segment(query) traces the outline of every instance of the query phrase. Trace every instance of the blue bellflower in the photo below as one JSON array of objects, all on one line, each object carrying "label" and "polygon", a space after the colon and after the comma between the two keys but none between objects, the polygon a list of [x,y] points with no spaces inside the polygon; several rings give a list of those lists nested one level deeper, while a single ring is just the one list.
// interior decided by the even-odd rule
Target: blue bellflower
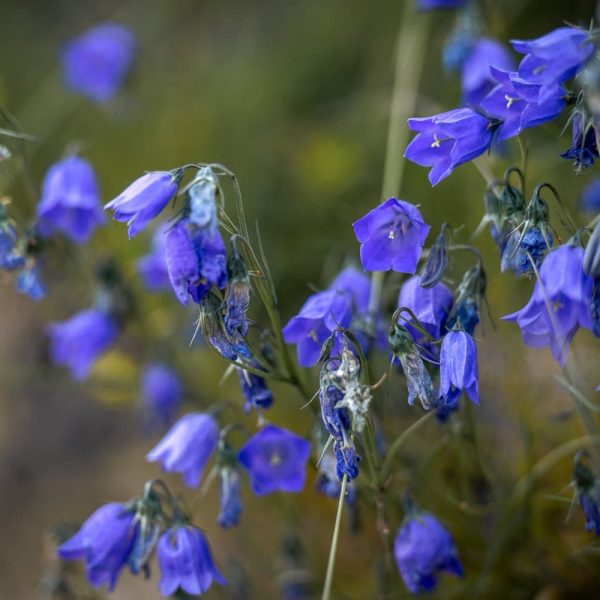
[{"label": "blue bellflower", "polygon": [[[259,410],[267,409],[271,407],[273,403],[273,396],[264,377],[258,375],[250,372],[240,367],[236,367],[239,376],[243,394],[246,399],[246,403],[244,408],[247,413],[253,408]],[[254,368],[261,368],[257,361],[252,361]]]},{"label": "blue bellflower", "polygon": [[63,75],[66,86],[72,90],[86,96],[96,102],[101,103],[111,100],[119,90],[131,68],[135,54],[136,42],[134,35],[128,28],[119,24],[108,23],[94,27],[69,43],[64,50],[62,57]]},{"label": "blue bellflower", "polygon": [[252,490],[258,495],[264,495],[278,491],[289,492],[299,492],[304,489],[306,478],[306,467],[310,454],[310,443],[303,438],[285,429],[272,425],[267,425],[248,440],[239,453],[239,462],[249,472]]},{"label": "blue bellflower", "polygon": [[162,424],[167,424],[171,422],[180,406],[183,398],[183,386],[180,379],[174,370],[161,363],[154,363],[147,366],[142,373],[141,384],[143,407],[148,414],[151,421],[157,421]]},{"label": "blue bellflower", "polygon": [[432,167],[429,176],[430,184],[435,185],[450,175],[456,167],[479,156],[488,150],[492,141],[494,130],[497,124],[486,117],[469,108],[461,108],[442,113],[431,117],[408,119],[408,125],[411,130],[418,132],[406,149],[404,156],[413,162],[421,166]]},{"label": "blue bellflower", "polygon": [[181,417],[171,428],[163,438],[147,455],[147,460],[151,462],[160,462],[164,471],[180,473],[187,486],[194,488],[199,485],[206,464],[217,447],[219,432],[218,424],[211,415],[194,412]]},{"label": "blue bellflower", "polygon": [[171,288],[166,259],[166,237],[171,225],[166,223],[158,228],[153,236],[151,252],[138,260],[137,265],[137,269],[147,290],[151,292],[156,292],[169,289]]},{"label": "blue bellflower", "polygon": [[220,511],[217,519],[220,526],[224,528],[228,528],[236,526],[239,522],[241,514],[243,510],[241,499],[241,480],[239,470],[231,466],[224,466],[219,469],[220,481]]},{"label": "blue bellflower", "polygon": [[121,503],[110,503],[101,507],[89,517],[77,533],[58,548],[58,553],[61,558],[69,560],[85,559],[86,563],[86,569],[88,580],[92,586],[97,587],[107,584],[112,591],[116,585],[120,572],[126,564],[134,544],[137,532],[134,520],[136,516]]},{"label": "blue bellflower", "polygon": [[38,224],[40,233],[46,237],[58,232],[62,233],[75,242],[81,244],[88,241],[96,227],[104,224],[106,220],[100,204],[100,193],[97,179],[94,171],[90,163],[77,156],[71,156],[55,164],[48,170],[43,183],[41,199],[37,207]]},{"label": "blue bellflower", "polygon": [[535,272],[535,269],[539,269],[546,254],[552,245],[553,241],[552,235],[547,231],[545,236],[538,226],[530,226],[524,234],[518,230],[513,231],[509,236],[502,254],[501,267],[502,272],[511,270],[518,275],[531,274]]},{"label": "blue bellflower", "polygon": [[157,216],[176,195],[179,183],[183,175],[183,170],[179,169],[172,171],[156,171],[147,173],[135,181],[129,186],[117,197],[105,205],[105,209],[114,210],[114,219],[120,222],[127,222],[129,237],[132,238],[145,228],[151,220]]},{"label": "blue bellflower", "polygon": [[223,585],[227,583],[214,561],[209,545],[203,532],[192,525],[178,525],[168,530],[161,536],[157,545],[157,555],[162,575],[159,584],[160,593],[166,597],[171,597],[179,590],[191,595],[199,595],[208,591],[214,580]]},{"label": "blue bellflower", "polygon": [[394,553],[397,565],[403,580],[410,592],[415,594],[433,590],[437,584],[437,579],[439,571],[447,571],[461,577],[463,576],[463,569],[451,535],[437,518],[429,514],[419,514],[408,519],[400,529],[396,537],[394,547]]},{"label": "blue bellflower", "polygon": [[[327,453],[321,460],[316,481],[316,488],[318,492],[328,497],[338,499],[341,492],[341,482],[337,471],[338,461],[331,453]],[[355,484],[351,480],[347,482],[346,491],[346,502],[350,505],[355,505],[357,497]]]},{"label": "blue bellflower", "polygon": [[598,149],[596,127],[592,124],[586,124],[585,119],[580,113],[576,112],[572,118],[573,136],[573,140],[571,148],[561,154],[561,157],[571,160],[576,171],[580,172],[589,168],[594,164],[594,160],[600,156]]},{"label": "blue bellflower", "polygon": [[422,248],[430,230],[430,226],[426,224],[419,209],[411,203],[391,197],[385,202],[372,210],[353,224],[355,234],[361,245],[360,250],[362,264],[365,271],[386,271],[392,269],[398,272],[414,274],[421,254]]},{"label": "blue bellflower", "polygon": [[296,344],[299,364],[303,367],[313,366],[318,362],[323,344],[337,327],[351,328],[353,317],[367,314],[370,289],[370,282],[368,277],[350,266],[342,271],[327,290],[311,295],[301,308],[297,316],[293,317],[283,329],[283,336],[286,342]]},{"label": "blue bellflower", "polygon": [[566,365],[571,341],[580,326],[592,330],[591,299],[593,280],[584,272],[582,264],[584,252],[582,248],[566,244],[555,249],[548,253],[539,271],[540,278],[536,283],[531,299],[522,309],[502,318],[509,321],[516,321],[521,330],[524,343],[528,346],[536,348],[550,346],[553,356],[561,366]]},{"label": "blue bellflower", "polygon": [[73,377],[78,380],[86,379],[97,359],[114,345],[119,335],[119,327],[115,319],[107,313],[97,309],[89,309],[80,312],[64,322],[50,324],[48,331],[51,342],[50,350],[52,361],[56,364],[68,367]]}]

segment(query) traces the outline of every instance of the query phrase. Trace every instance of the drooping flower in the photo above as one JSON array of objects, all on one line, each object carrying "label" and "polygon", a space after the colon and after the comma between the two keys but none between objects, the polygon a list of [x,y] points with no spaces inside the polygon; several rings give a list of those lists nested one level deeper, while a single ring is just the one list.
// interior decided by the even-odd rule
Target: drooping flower
[{"label": "drooping flower", "polygon": [[466,4],[467,0],[418,0],[418,5],[419,9],[424,10],[443,9],[456,8]]},{"label": "drooping flower", "polygon": [[104,505],[91,515],[76,534],[58,548],[58,553],[61,558],[68,560],[75,560],[82,559],[86,561],[86,569],[88,580],[95,588],[107,584],[112,592],[116,584],[120,573],[127,562],[137,534],[134,520],[135,514],[123,504],[114,502]]},{"label": "drooping flower", "polygon": [[286,342],[296,344],[299,364],[304,367],[314,366],[318,361],[323,343],[329,338],[334,330],[339,327],[351,328],[353,319],[367,313],[370,289],[369,277],[350,266],[342,271],[327,290],[311,295],[301,308],[297,316],[293,317],[283,329],[283,335]]},{"label": "drooping flower", "polygon": [[30,260],[29,262],[19,273],[16,280],[16,288],[18,292],[29,296],[32,300],[37,301],[41,300],[47,296],[47,288],[41,277],[41,271],[39,261],[35,260]]},{"label": "drooping flower", "polygon": [[487,277],[482,265],[478,263],[466,271],[461,282],[458,287],[456,293],[456,298],[452,312],[447,322],[447,328],[452,329],[459,328],[472,336],[477,325],[480,321],[479,311],[481,303],[484,298],[487,285]]},{"label": "drooping flower", "polygon": [[199,595],[205,593],[215,580],[223,586],[227,583],[214,561],[208,542],[203,532],[192,525],[176,525],[162,535],[157,546],[157,555],[162,574],[159,584],[160,593],[166,597],[170,597],[179,590],[192,595]]},{"label": "drooping flower", "polygon": [[151,421],[157,421],[162,424],[167,424],[171,422],[181,404],[183,396],[183,386],[180,379],[174,370],[161,363],[154,363],[147,366],[142,373],[141,384],[143,408]]},{"label": "drooping flower", "polygon": [[584,250],[567,243],[549,252],[543,262],[539,272],[539,277],[530,300],[524,308],[503,318],[509,321],[516,321],[520,327],[525,344],[531,347],[539,347],[550,346],[553,356],[563,367],[566,363],[571,341],[579,327],[592,328],[591,304],[592,280],[584,271],[582,265]]},{"label": "drooping flower", "polygon": [[156,171],[147,173],[135,181],[114,199],[105,205],[105,209],[110,209],[114,211],[114,219],[120,222],[127,222],[129,237],[132,238],[145,228],[151,220],[159,214],[176,194],[183,174],[182,168],[171,171]]},{"label": "drooping flower", "polygon": [[437,578],[440,571],[447,571],[461,577],[463,576],[463,569],[451,535],[436,517],[429,514],[418,514],[409,518],[400,529],[395,539],[394,552],[397,565],[405,584],[411,593],[419,593],[433,590],[437,584]]},{"label": "drooping flower", "polygon": [[113,23],[107,23],[92,28],[68,44],[65,49],[62,56],[63,75],[65,83],[71,90],[82,94],[94,101],[101,103],[108,101],[114,97],[122,85],[131,68],[135,54],[136,42],[134,35],[129,29],[122,25]]},{"label": "drooping flower", "polygon": [[600,156],[598,149],[596,127],[594,121],[589,121],[579,112],[575,112],[572,119],[573,135],[572,147],[560,155],[562,157],[572,161],[576,172],[580,172],[589,168],[594,164],[594,160]]},{"label": "drooping flower", "polygon": [[218,522],[221,527],[228,528],[236,526],[239,522],[241,514],[243,510],[240,493],[241,483],[239,471],[235,466],[226,465],[219,469],[220,483],[220,511],[218,517]]},{"label": "drooping flower", "polygon": [[525,233],[518,230],[513,231],[508,237],[504,250],[502,254],[501,267],[502,272],[510,270],[519,275],[534,273],[534,269],[539,269],[546,254],[551,247],[553,242],[553,236],[547,231],[546,236],[538,226],[530,226]]},{"label": "drooping flower", "polygon": [[431,117],[409,119],[408,124],[410,129],[418,132],[406,149],[404,156],[418,165],[432,168],[429,174],[430,184],[435,185],[445,178],[449,176],[456,167],[477,157],[487,151],[490,146],[494,132],[499,124],[469,108],[461,108],[442,113]]},{"label": "drooping flower", "polygon": [[597,177],[590,182],[584,189],[579,200],[579,204],[582,210],[588,213],[595,214],[600,211],[600,177]]},{"label": "drooping flower", "polygon": [[166,259],[166,237],[171,225],[166,223],[158,228],[153,236],[151,252],[139,259],[137,263],[137,269],[143,281],[145,288],[153,293],[171,288]]},{"label": "drooping flower", "polygon": [[239,462],[249,473],[253,491],[258,495],[263,495],[278,491],[289,492],[299,492],[303,490],[306,479],[306,465],[310,455],[310,443],[303,438],[285,429],[272,425],[267,425],[248,440],[239,453]]},{"label": "drooping flower", "polygon": [[539,38],[532,40],[511,40],[514,50],[525,55],[519,66],[519,76],[530,82],[545,84],[561,83],[574,77],[595,52],[595,46],[588,32],[570,27],[561,27]]},{"label": "drooping flower", "polygon": [[492,39],[486,38],[480,38],[472,47],[462,66],[462,87],[464,102],[469,105],[478,106],[482,99],[495,87],[496,83],[491,74],[490,67],[510,71],[513,67],[513,60],[509,52],[504,45]]},{"label": "drooping flower", "polygon": [[[258,375],[250,372],[240,367],[236,367],[240,380],[243,394],[246,399],[245,411],[249,413],[252,408],[262,410],[270,408],[273,403],[273,396],[264,377]],[[252,361],[252,367],[260,369],[260,364],[256,361]]]},{"label": "drooping flower", "polygon": [[394,198],[390,198],[384,203],[372,210],[353,224],[356,237],[361,244],[360,251],[363,269],[367,271],[386,271],[391,269],[404,273],[415,273],[425,240],[428,235],[430,228],[425,222],[418,208],[408,202]]},{"label": "drooping flower", "polygon": [[423,265],[420,276],[420,285],[424,288],[429,288],[434,286],[441,281],[448,267],[449,260],[448,257],[448,246],[449,242],[448,235],[449,226],[444,224],[440,233],[431,247]]},{"label": "drooping flower", "polygon": [[66,321],[59,323],[51,323],[48,329],[51,342],[50,350],[52,361],[56,364],[68,367],[73,377],[78,380],[85,379],[89,374],[96,360],[113,346],[119,334],[119,327],[115,319],[104,311],[93,308],[78,313]]},{"label": "drooping flower", "polygon": [[249,326],[246,314],[250,301],[250,287],[248,270],[246,262],[240,252],[237,250],[235,242],[232,240],[230,253],[227,260],[227,271],[229,283],[226,292],[225,302],[226,306],[225,325],[227,332],[231,335],[239,335],[243,337],[247,335]]},{"label": "drooping flower", "polygon": [[171,428],[163,438],[147,455],[147,460],[151,462],[160,462],[164,471],[180,473],[187,486],[194,488],[199,485],[205,466],[216,448],[219,436],[219,427],[212,415],[194,412],[181,417]]},{"label": "drooping flower", "polygon": [[55,164],[48,170],[43,183],[41,199],[37,207],[40,234],[47,237],[57,232],[61,232],[79,245],[88,241],[96,227],[104,224],[106,220],[100,204],[100,194],[98,182],[93,168],[89,162],[77,156],[71,156]]},{"label": "drooping flower", "polygon": [[[341,491],[341,482],[338,473],[338,460],[334,455],[328,452],[324,455],[319,464],[319,469],[316,481],[316,488],[322,494],[331,498],[339,499]],[[346,486],[346,500],[349,505],[355,505],[357,495],[355,485],[351,479]]]}]

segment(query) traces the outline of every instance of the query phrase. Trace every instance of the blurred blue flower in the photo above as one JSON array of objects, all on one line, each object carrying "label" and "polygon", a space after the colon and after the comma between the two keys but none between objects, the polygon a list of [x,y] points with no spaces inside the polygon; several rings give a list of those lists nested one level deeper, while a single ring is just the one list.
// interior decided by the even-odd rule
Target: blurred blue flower
[{"label": "blurred blue flower", "polygon": [[536,283],[531,299],[522,309],[502,318],[509,321],[516,321],[520,328],[525,344],[531,347],[539,347],[550,346],[554,358],[562,367],[566,364],[571,341],[580,326],[592,330],[591,299],[593,281],[583,270],[582,262],[584,252],[582,248],[566,244],[549,252],[543,262],[539,272],[540,278]]},{"label": "blurred blue flower", "polygon": [[228,465],[219,468],[220,482],[220,511],[218,517],[218,522],[221,527],[228,528],[236,526],[239,522],[241,514],[243,510],[240,491],[241,485],[241,481],[239,472],[237,468]]},{"label": "blurred blue flower", "polygon": [[[341,491],[341,482],[337,470],[338,460],[329,452],[323,456],[319,465],[318,473],[316,481],[316,489],[322,494],[331,498],[339,499]],[[355,484],[351,480],[347,482],[346,490],[346,500],[349,505],[353,505],[356,503],[357,495]]]},{"label": "blurred blue flower", "polygon": [[600,177],[596,177],[585,187],[579,200],[579,203],[582,210],[589,213],[595,214],[600,211]]},{"label": "blurred blue flower", "polygon": [[437,583],[438,572],[447,571],[458,576],[463,576],[463,569],[456,550],[452,536],[445,528],[438,519],[429,514],[418,514],[410,517],[400,529],[395,539],[394,552],[398,568],[404,582],[411,593],[417,593],[430,591],[434,589]]},{"label": "blurred blue flower", "polygon": [[444,69],[448,71],[457,71],[462,69],[466,61],[472,52],[475,41],[474,37],[475,35],[471,28],[465,27],[458,27],[457,29],[445,44],[443,49],[442,60]]},{"label": "blurred blue flower", "polygon": [[52,361],[56,364],[68,367],[76,380],[86,379],[97,359],[114,345],[119,335],[119,326],[114,318],[105,312],[92,308],[80,312],[64,322],[58,323],[51,323],[48,328],[51,344],[50,350]]},{"label": "blurred blue flower", "polygon": [[47,296],[47,288],[41,278],[41,272],[39,261],[32,261],[19,272],[16,281],[16,288],[18,292],[29,296],[32,300],[37,301],[41,300]]},{"label": "blurred blue flower", "polygon": [[105,205],[105,209],[114,210],[114,219],[120,222],[127,222],[129,237],[132,238],[145,228],[151,220],[155,218],[166,206],[177,193],[179,183],[183,175],[183,169],[177,169],[173,171],[157,171],[146,173],[131,184],[117,197]]},{"label": "blurred blue flower", "polygon": [[[258,375],[250,372],[240,367],[236,367],[239,376],[243,394],[246,399],[245,410],[248,414],[252,408],[259,410],[267,409],[271,407],[273,403],[273,396],[264,377]],[[252,367],[260,369],[260,364],[256,361],[252,361]]]},{"label": "blurred blue flower", "polygon": [[131,30],[120,24],[107,23],[92,28],[68,44],[64,50],[62,57],[63,76],[66,86],[72,90],[82,94],[94,101],[101,103],[111,100],[119,90],[132,66],[136,47],[136,40]]},{"label": "blurred blue flower", "polygon": [[362,264],[365,271],[386,271],[392,269],[397,272],[408,273],[415,273],[425,240],[430,230],[430,226],[426,224],[419,209],[411,203],[394,198],[390,198],[358,220],[353,225],[356,236],[361,245],[360,250]]},{"label": "blurred blue flower", "polygon": [[166,259],[166,236],[172,224],[167,223],[163,223],[156,231],[153,236],[152,243],[152,247],[150,253],[140,258],[137,263],[137,269],[143,281],[145,287],[148,291],[157,292],[171,288]]},{"label": "blurred blue flower", "polygon": [[183,397],[183,385],[177,373],[166,365],[159,363],[154,363],[149,365],[143,370],[141,378],[141,386],[143,409],[150,421],[162,424],[170,424],[181,404]]},{"label": "blurred blue flower", "polygon": [[418,4],[418,8],[421,10],[430,10],[437,9],[456,8],[465,5],[467,2],[467,0],[417,0]]},{"label": "blurred blue flower", "polygon": [[418,132],[406,149],[404,156],[413,162],[421,166],[432,167],[429,176],[430,184],[435,185],[445,178],[449,176],[456,167],[477,157],[487,151],[490,146],[495,128],[497,124],[470,108],[461,108],[442,113],[431,117],[409,119],[408,124],[410,129]]},{"label": "blurred blue flower", "polygon": [[303,490],[306,479],[306,465],[310,455],[310,443],[303,438],[285,429],[272,425],[267,425],[248,440],[239,453],[239,460],[242,466],[248,470],[253,491],[258,495],[263,495],[278,491],[289,492],[299,492]]},{"label": "blurred blue flower", "polygon": [[170,597],[179,590],[192,595],[199,595],[205,593],[211,587],[213,580],[223,585],[227,583],[214,561],[209,545],[203,532],[192,525],[176,525],[164,533],[159,540],[157,547],[157,555],[162,574],[159,584],[160,593],[166,597]]},{"label": "blurred blue flower", "polygon": [[456,405],[462,391],[466,392],[472,402],[479,404],[480,400],[479,391],[479,382],[477,352],[476,344],[471,335],[463,331],[450,331],[445,335],[440,352],[440,370],[441,374],[440,391],[443,406],[451,406]]},{"label": "blurred blue flower", "polygon": [[171,428],[163,438],[146,456],[147,460],[151,462],[160,462],[164,471],[180,473],[187,486],[194,488],[200,483],[205,466],[216,448],[219,437],[219,428],[215,419],[209,414],[194,412],[181,417]]},{"label": "blurred blue flower", "polygon": [[87,242],[96,227],[104,224],[106,219],[100,204],[100,193],[97,179],[91,164],[82,158],[75,156],[71,156],[53,165],[48,171],[44,179],[41,198],[37,208],[37,214],[39,221],[39,231],[45,238],[57,232],[61,232],[73,241],[79,244]]},{"label": "blurred blue flower", "polygon": [[594,160],[600,156],[598,149],[596,126],[592,123],[587,123],[583,116],[579,112],[575,112],[572,119],[573,137],[572,147],[560,155],[562,157],[571,160],[576,171],[580,172],[589,168],[594,164]]},{"label": "blurred blue flower", "polygon": [[112,591],[116,585],[120,572],[126,564],[137,534],[137,529],[134,522],[134,513],[121,503],[110,503],[102,506],[91,515],[76,534],[58,548],[58,553],[61,558],[69,560],[82,559],[86,560],[86,571],[89,582],[95,587],[99,587],[106,583]]}]

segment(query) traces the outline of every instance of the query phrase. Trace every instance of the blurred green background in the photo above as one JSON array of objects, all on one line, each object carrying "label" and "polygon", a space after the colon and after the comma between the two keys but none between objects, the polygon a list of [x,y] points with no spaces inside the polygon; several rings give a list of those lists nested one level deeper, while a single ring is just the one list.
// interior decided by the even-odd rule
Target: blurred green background
[{"label": "blurred green background", "polygon": [[[38,187],[47,168],[75,143],[98,171],[104,200],[109,201],[144,170],[167,169],[193,161],[222,162],[238,175],[250,223],[257,219],[286,320],[299,309],[312,285],[325,286],[347,260],[357,260],[358,247],[350,225],[380,200],[397,30],[405,7],[402,0],[205,1],[201,0],[69,1],[3,0],[0,12],[0,103],[18,118],[25,130],[43,139],[27,146],[30,175]],[[51,292],[39,305],[16,294],[9,279],[0,290],[0,487],[0,598],[50,598],[39,589],[39,577],[51,578],[54,566],[47,531],[58,520],[82,521],[102,502],[132,498],[158,470],[143,459],[157,439],[143,436],[136,411],[138,371],[142,362],[165,355],[176,364],[186,382],[190,409],[224,399],[242,405],[235,380],[219,385],[225,365],[198,345],[188,349],[195,313],[180,306],[171,294],[142,295],[134,261],[148,250],[148,234],[128,243],[124,226],[110,222],[81,253],[60,242],[52,246],[45,273]],[[432,421],[407,445],[399,465],[397,495],[411,478],[419,503],[439,516],[454,533],[469,576],[463,583],[446,576],[437,597],[472,597],[498,511],[518,480],[546,452],[583,432],[568,396],[552,376],[559,372],[548,351],[524,348],[517,328],[499,317],[524,305],[532,284],[500,273],[497,253],[486,231],[476,243],[483,250],[489,278],[488,296],[493,323],[486,313],[479,335],[482,406],[473,410],[481,456],[492,483],[489,504],[472,507],[463,495],[464,472],[473,462],[473,446],[460,427],[445,428]],[[600,598],[597,551],[579,512],[567,523],[568,504],[548,498],[569,484],[571,463],[568,458],[557,465],[531,497],[482,595],[491,598]],[[217,530],[217,497],[213,489],[199,510],[197,523],[208,532],[215,556],[234,584],[208,593],[214,598],[278,598],[278,576],[286,567],[280,556],[282,534],[297,530],[306,551],[306,566],[319,590],[323,579],[336,505],[311,489],[312,482],[300,497],[255,499],[245,490],[246,507],[241,526],[230,533]],[[116,350],[102,361],[88,385],[78,385],[49,364],[44,327],[50,321],[64,319],[90,303],[94,264],[100,256],[116,256],[138,294],[140,311]],[[72,37],[100,22],[115,20],[130,26],[139,38],[140,50],[135,72],[122,94],[108,106],[98,107],[62,88],[58,60],[61,47]],[[483,216],[484,181],[470,164],[432,190],[426,178],[426,170],[408,164],[400,197],[418,204],[435,232],[445,220],[455,227],[466,225],[457,236],[465,241]],[[336,598],[406,597],[398,577],[389,583],[372,511],[365,506],[358,536],[343,528],[334,589]],[[595,10],[593,1],[510,0],[487,3],[490,33],[500,39],[536,37],[565,22],[588,24]],[[559,140],[565,118],[527,135],[530,185],[548,178],[558,189],[580,224],[587,222],[577,211],[577,196],[590,177],[576,178],[568,162],[557,156],[571,145],[568,131]],[[459,80],[441,69],[441,50],[455,18],[451,11],[433,14],[417,111],[419,117],[455,107],[461,102]],[[29,188],[21,170],[0,173],[0,192],[11,196],[13,216],[23,224],[32,214],[38,190]],[[308,411],[298,412],[303,400],[294,390],[275,384],[276,405],[271,418],[306,434],[312,425]],[[413,420],[417,411],[407,409],[402,378],[395,374],[376,398],[377,411],[386,402],[398,434]],[[598,382],[598,348],[589,332],[579,332],[574,347],[583,389],[591,395]],[[124,573],[114,599],[157,598],[156,574],[150,583]],[[511,145],[504,160],[492,165],[497,176],[520,155]],[[392,276],[385,298],[392,305],[400,281]],[[399,524],[400,511],[392,505],[389,518],[394,532]],[[455,262],[453,274],[455,284],[468,263]],[[167,478],[179,490],[178,478]]]}]

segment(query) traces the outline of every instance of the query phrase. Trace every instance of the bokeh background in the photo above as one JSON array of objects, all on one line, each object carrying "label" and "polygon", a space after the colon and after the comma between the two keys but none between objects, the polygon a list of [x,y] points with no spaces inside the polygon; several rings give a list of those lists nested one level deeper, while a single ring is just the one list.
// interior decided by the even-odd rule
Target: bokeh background
[{"label": "bokeh background", "polygon": [[[326,286],[342,265],[358,258],[351,224],[380,200],[396,37],[402,14],[416,21],[424,16],[406,10],[404,0],[295,0],[222,0],[41,1],[3,0],[0,9],[0,102],[41,142],[27,145],[28,164],[0,173],[0,192],[11,196],[13,216],[23,223],[32,216],[44,171],[74,145],[95,165],[106,202],[145,170],[172,168],[193,160],[225,163],[239,177],[250,221],[258,220],[285,319],[296,313],[312,286]],[[158,471],[143,458],[159,437],[144,433],[137,410],[139,368],[147,360],[164,357],[175,363],[186,383],[188,409],[226,400],[241,406],[236,380],[220,384],[225,365],[198,344],[188,348],[196,314],[181,307],[170,293],[152,296],[142,291],[134,261],[148,250],[149,234],[128,242],[124,226],[110,222],[86,249],[75,251],[65,242],[52,246],[46,270],[50,296],[38,304],[16,294],[8,277],[0,291],[0,597],[10,599],[59,598],[48,593],[56,572],[49,532],[56,522],[84,520],[102,502],[132,498]],[[479,331],[482,406],[473,410],[480,458],[490,479],[484,507],[469,504],[463,493],[477,454],[462,430],[430,422],[402,453],[397,489],[411,479],[419,502],[440,516],[455,536],[469,576],[462,582],[446,577],[438,597],[472,597],[500,504],[537,459],[556,446],[583,433],[569,397],[553,377],[559,371],[548,351],[524,348],[516,327],[499,319],[524,305],[533,284],[500,273],[497,252],[486,231],[477,241],[488,269],[490,314]],[[207,598],[276,598],[289,566],[282,554],[282,539],[295,531],[304,546],[306,571],[318,591],[324,576],[336,502],[316,495],[311,483],[300,497],[255,499],[244,490],[246,508],[240,528],[225,533],[216,526],[217,496],[212,489],[197,512],[197,523],[208,532],[215,555],[233,584],[228,588],[212,588]],[[551,499],[570,482],[570,458],[558,464],[527,501],[505,551],[481,595],[492,598],[599,598],[598,552],[579,512],[567,523],[568,503]],[[48,362],[45,324],[66,318],[89,304],[95,264],[106,255],[116,257],[136,293],[139,311],[116,350],[103,359],[87,384],[76,384]],[[67,40],[104,20],[128,25],[138,37],[140,50],[134,74],[118,98],[102,108],[65,90],[61,82],[58,54]],[[484,181],[471,165],[462,166],[450,179],[431,190],[424,169],[408,164],[400,196],[418,205],[435,232],[444,221],[464,228],[457,236],[465,241],[483,216]],[[356,535],[344,523],[334,589],[336,598],[405,597],[402,583],[386,570],[372,510],[364,506]],[[588,24],[595,8],[592,1],[505,0],[488,3],[490,33],[500,39],[536,37],[565,22]],[[569,164],[557,155],[571,145],[564,119],[527,135],[530,157],[528,182],[552,181],[581,225],[587,220],[577,209],[578,194],[590,177],[576,178]],[[457,106],[461,99],[458,78],[443,72],[440,53],[454,21],[452,11],[433,15],[416,114],[424,116]],[[273,420],[307,433],[312,421],[296,391],[277,384]],[[579,332],[574,346],[582,387],[592,398],[598,381],[598,347],[589,332]],[[400,433],[416,415],[406,407],[402,378],[395,374],[376,398],[376,404],[387,403]],[[124,574],[114,599],[158,598],[155,575],[150,582]],[[520,155],[510,146],[505,157],[492,165],[497,175]],[[385,299],[392,305],[400,282],[392,276]],[[456,261],[454,283],[468,262]],[[168,478],[180,490],[178,478]]]}]

